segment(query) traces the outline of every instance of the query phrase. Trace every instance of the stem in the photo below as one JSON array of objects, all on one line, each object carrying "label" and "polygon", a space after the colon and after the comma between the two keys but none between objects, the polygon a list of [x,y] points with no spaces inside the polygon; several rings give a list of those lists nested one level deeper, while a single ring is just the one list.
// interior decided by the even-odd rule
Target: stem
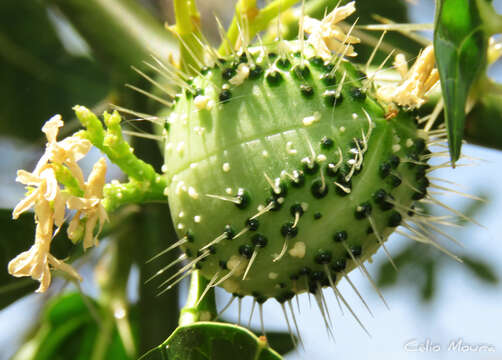
[{"label": "stem", "polygon": [[197,39],[201,39],[200,26],[200,15],[196,6],[195,0],[174,0],[174,6],[176,25],[170,28],[178,37],[180,44],[181,55],[180,58],[180,67],[186,72],[190,74],[195,74],[194,68],[199,70],[201,61],[198,57],[201,55],[203,50],[200,43]]},{"label": "stem", "polygon": [[81,105],[74,108],[77,116],[81,123],[88,129],[79,134],[88,139],[91,143],[105,153],[112,162],[117,165],[130,177],[130,181],[125,184],[114,183],[105,185],[105,207],[109,210],[113,210],[123,204],[134,203],[142,203],[146,201],[164,201],[168,198],[163,194],[167,184],[165,177],[157,173],[151,165],[136,157],[131,146],[123,138],[120,125],[121,119],[120,115],[116,111],[111,115],[105,112],[104,119],[107,129],[104,128],[100,120],[89,110]]},{"label": "stem", "polygon": [[192,273],[187,301],[180,314],[179,325],[182,326],[191,324],[198,321],[209,320],[214,319],[217,315],[214,288],[212,288],[207,292],[202,300],[198,301],[210,282],[200,274],[199,270],[194,270]]},{"label": "stem", "polygon": [[250,41],[257,33],[265,29],[274,18],[278,16],[281,12],[285,11],[299,1],[297,0],[275,0],[262,9],[256,8],[256,0],[239,0],[236,6],[236,11],[233,19],[227,33],[227,37],[228,41],[223,41],[219,49],[219,53],[223,56],[230,54],[231,50],[235,47],[239,39],[240,29],[247,29],[249,38]]}]

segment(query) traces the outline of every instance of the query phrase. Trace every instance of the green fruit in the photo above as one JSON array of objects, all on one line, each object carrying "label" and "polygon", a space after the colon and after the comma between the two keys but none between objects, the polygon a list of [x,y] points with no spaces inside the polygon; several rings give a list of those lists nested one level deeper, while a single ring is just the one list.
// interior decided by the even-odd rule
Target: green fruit
[{"label": "green fruit", "polygon": [[167,122],[168,132],[165,153],[165,170],[168,180],[169,204],[183,250],[194,265],[214,284],[220,282],[225,289],[238,296],[252,295],[260,302],[272,297],[282,302],[303,291],[316,292],[318,288],[335,283],[346,273],[357,267],[374,254],[387,238],[406,218],[415,201],[424,197],[429,183],[426,177],[426,133],[418,129],[412,112],[400,111],[393,117],[387,119],[384,108],[374,97],[365,75],[349,62],[334,60],[328,63],[317,57],[304,58],[297,53],[278,55],[269,48],[257,47],[242,55],[226,58],[214,66],[204,69],[177,98]]}]

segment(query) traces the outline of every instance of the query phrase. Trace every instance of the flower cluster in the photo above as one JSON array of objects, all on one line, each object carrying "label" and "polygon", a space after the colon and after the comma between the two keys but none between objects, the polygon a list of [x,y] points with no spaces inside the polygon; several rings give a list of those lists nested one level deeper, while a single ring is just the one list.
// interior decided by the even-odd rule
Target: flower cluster
[{"label": "flower cluster", "polygon": [[306,33],[310,34],[308,41],[316,51],[317,55],[326,60],[332,59],[332,52],[344,56],[356,56],[357,54],[351,44],[356,44],[360,42],[360,39],[344,32],[337,24],[345,19],[355,12],[355,2],[353,1],[345,5],[336,8],[321,20],[319,20],[305,16],[303,26]]},{"label": "flower cluster", "polygon": [[[13,212],[13,219],[17,219],[25,211],[34,208],[36,226],[35,239],[33,246],[10,261],[8,265],[8,270],[11,275],[18,277],[29,276],[41,283],[36,292],[45,292],[49,286],[51,281],[50,269],[62,271],[74,279],[81,280],[80,275],[69,265],[50,254],[50,246],[54,236],[65,221],[66,208],[77,211],[68,229],[68,236],[73,240],[79,239],[80,235],[84,236],[83,245],[85,249],[97,244],[94,226],[99,223],[98,234],[107,218],[106,212],[102,204],[103,188],[105,182],[106,164],[105,159],[101,158],[94,166],[86,183],[81,169],[77,163],[88,153],[92,145],[88,140],[75,135],[58,142],[57,137],[60,128],[64,125],[60,115],[56,115],[46,122],[42,128],[47,138],[47,145],[43,155],[32,172],[18,170],[16,181],[26,185],[28,191],[26,197],[18,203]],[[58,180],[58,175],[65,171],[69,173],[70,178],[76,182],[79,193],[66,189],[62,189]],[[78,230],[84,227],[83,233]],[[85,217],[85,226],[82,224]]]},{"label": "flower cluster", "polygon": [[408,70],[408,65],[403,54],[397,54],[395,58],[394,65],[401,78],[399,84],[382,87],[378,89],[377,96],[382,100],[389,102],[393,102],[401,106],[413,109],[419,107],[424,104],[427,98],[427,94],[431,89],[439,80],[439,75],[438,71],[435,67],[435,63],[434,50],[432,44],[423,50],[412,67]]}]

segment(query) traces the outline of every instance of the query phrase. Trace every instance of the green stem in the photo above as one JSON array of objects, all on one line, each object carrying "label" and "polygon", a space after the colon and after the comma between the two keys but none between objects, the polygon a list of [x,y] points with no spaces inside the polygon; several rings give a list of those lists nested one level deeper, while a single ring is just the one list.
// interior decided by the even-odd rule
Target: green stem
[{"label": "green stem", "polygon": [[151,165],[141,160],[135,156],[131,147],[123,138],[120,125],[121,119],[120,115],[116,111],[111,115],[105,112],[104,115],[104,121],[107,126],[106,131],[101,122],[96,115],[86,108],[82,106],[75,106],[74,109],[77,116],[81,123],[87,130],[81,133],[83,137],[87,138],[90,142],[108,156],[111,161],[118,166],[145,191],[152,191],[157,194],[159,188],[165,188],[166,183],[164,177],[156,172]]},{"label": "green stem", "polygon": [[179,322],[180,326],[188,325],[198,321],[207,321],[215,319],[217,315],[214,288],[209,289],[202,300],[199,300],[208,286],[209,282],[202,276],[198,270],[194,270],[192,273],[191,278],[188,296],[185,306],[181,310]]},{"label": "green stem", "polygon": [[198,11],[194,0],[174,0],[174,6],[176,25],[170,29],[177,34],[180,45],[181,54],[180,59],[180,66],[186,73],[193,74],[195,73],[194,69],[200,69],[201,59],[199,58],[203,52],[199,39],[201,38],[200,27],[200,15]]},{"label": "green stem", "polygon": [[298,2],[298,0],[275,0],[273,1],[263,9],[257,9],[255,0],[239,0],[236,6],[236,11],[233,19],[227,33],[227,41],[224,40],[220,46],[219,53],[224,56],[229,54],[238,42],[240,33],[240,29],[244,29],[247,25],[249,39],[251,39],[258,33],[266,28],[272,20]]}]

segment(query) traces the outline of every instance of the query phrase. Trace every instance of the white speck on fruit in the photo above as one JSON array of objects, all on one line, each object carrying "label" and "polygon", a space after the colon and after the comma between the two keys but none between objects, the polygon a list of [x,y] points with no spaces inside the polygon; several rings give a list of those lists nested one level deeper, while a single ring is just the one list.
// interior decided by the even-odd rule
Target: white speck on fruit
[{"label": "white speck on fruit", "polygon": [[165,163],[163,166],[162,164],[161,170],[163,173],[167,172],[167,167]]},{"label": "white speck on fruit", "polygon": [[293,257],[302,258],[305,256],[306,248],[305,243],[300,241],[299,241],[294,244],[293,248],[288,251],[289,255]]},{"label": "white speck on fruit", "polygon": [[194,215],[194,222],[196,223],[200,223],[201,221],[201,217],[200,215],[196,215],[195,217]]},{"label": "white speck on fruit", "polygon": [[229,81],[231,84],[237,86],[243,83],[246,78],[248,77],[250,69],[249,68],[247,64],[243,63],[240,63],[237,69],[236,75],[232,77]]},{"label": "white speck on fruit", "polygon": [[301,205],[301,207],[305,213],[308,209],[309,207],[309,204],[305,202],[302,202]]},{"label": "white speck on fruit", "polygon": [[225,172],[229,172],[231,168],[229,163],[227,162],[225,162],[222,167],[223,171]]},{"label": "white speck on fruit", "polygon": [[293,148],[293,143],[290,141],[289,140],[286,144],[286,147],[287,153],[293,155],[297,153],[297,150]]},{"label": "white speck on fruit", "polygon": [[182,191],[186,191],[186,186],[184,182],[183,181],[179,181],[181,182],[178,182],[175,189],[175,193],[176,195],[180,195]]},{"label": "white speck on fruit", "polygon": [[268,152],[265,150],[262,151],[262,156],[265,157],[265,158],[269,156]]},{"label": "white speck on fruit", "polygon": [[401,147],[399,144],[394,144],[392,147],[393,152],[397,152],[400,151]]},{"label": "white speck on fruit", "polygon": [[178,215],[179,218],[183,218],[185,215],[183,211],[180,211]]},{"label": "white speck on fruit", "polygon": [[197,126],[194,127],[194,132],[198,134],[200,136],[202,136],[204,134],[205,130],[205,128]]},{"label": "white speck on fruit", "polygon": [[222,87],[223,90],[227,90],[231,88],[230,87],[229,84],[223,84]]},{"label": "white speck on fruit", "polygon": [[276,279],[278,276],[278,274],[274,272],[269,272],[268,274],[268,278],[272,280]]},{"label": "white speck on fruit", "polygon": [[176,150],[178,153],[179,154],[183,153],[185,145],[185,144],[182,140],[181,143],[180,141],[176,147]]},{"label": "white speck on fruit", "polygon": [[190,168],[194,169],[195,168],[198,166],[198,163],[194,163],[196,162],[190,164]]},{"label": "white speck on fruit", "polygon": [[227,268],[231,271],[235,269],[234,274],[234,276],[238,276],[243,274],[245,270],[247,261],[244,261],[243,257],[236,255],[232,255],[232,256],[227,262]]},{"label": "white speck on fruit", "polygon": [[208,109],[207,106],[210,100],[211,99],[207,96],[203,95],[199,95],[195,97],[194,102],[194,103],[198,110]]},{"label": "white speck on fruit", "polygon": [[317,157],[317,161],[319,162],[323,162],[327,160],[327,159],[326,155],[322,154],[319,154]]},{"label": "white speck on fruit", "polygon": [[179,223],[177,226],[178,229],[181,230],[185,228],[185,225],[183,223]]},{"label": "white speck on fruit", "polygon": [[228,187],[230,188],[226,188],[225,191],[227,194],[231,195],[233,193],[232,188]]},{"label": "white speck on fruit", "polygon": [[195,189],[196,188],[190,187],[188,189],[188,193],[190,197],[194,199],[198,199],[199,198],[199,194],[198,193]]},{"label": "white speck on fruit", "polygon": [[309,126],[316,122],[320,120],[321,116],[319,112],[315,112],[312,116],[308,116],[303,118],[303,125],[305,126]]},{"label": "white speck on fruit", "polygon": [[354,120],[358,118],[358,114],[356,113],[352,113],[352,117]]},{"label": "white speck on fruit", "polygon": [[345,128],[346,127],[342,126],[339,128],[340,132],[343,132],[341,133],[345,132]]},{"label": "white speck on fruit", "polygon": [[410,138],[409,137],[406,141],[406,147],[408,147],[408,148],[412,146],[413,146],[414,143],[412,139]]}]

